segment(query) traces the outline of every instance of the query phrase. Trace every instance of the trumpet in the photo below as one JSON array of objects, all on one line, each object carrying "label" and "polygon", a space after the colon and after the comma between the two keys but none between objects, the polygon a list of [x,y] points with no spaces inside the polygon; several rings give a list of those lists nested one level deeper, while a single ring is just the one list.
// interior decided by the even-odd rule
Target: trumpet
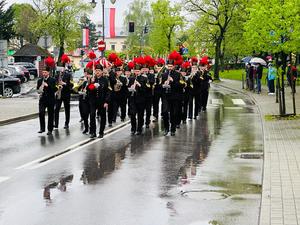
[{"label": "trumpet", "polygon": [[114,86],[114,90],[115,92],[119,92],[121,89],[123,85],[123,84],[117,76],[116,81],[117,81],[115,85]]},{"label": "trumpet", "polygon": [[61,73],[62,72],[59,72],[58,79],[58,84],[57,85],[58,89],[56,93],[57,99],[61,99],[61,94],[63,86],[62,82]]},{"label": "trumpet", "polygon": [[44,93],[45,82],[43,77],[42,83],[38,89],[37,91],[40,96]]}]

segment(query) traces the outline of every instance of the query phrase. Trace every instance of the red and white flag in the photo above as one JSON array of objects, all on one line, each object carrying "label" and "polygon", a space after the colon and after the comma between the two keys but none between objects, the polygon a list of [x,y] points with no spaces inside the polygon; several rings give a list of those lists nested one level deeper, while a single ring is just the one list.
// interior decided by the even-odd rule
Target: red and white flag
[{"label": "red and white flag", "polygon": [[114,8],[106,8],[104,13],[105,17],[105,35],[106,38],[114,38],[116,36],[115,31],[115,19],[116,9]]},{"label": "red and white flag", "polygon": [[82,37],[83,43],[83,47],[88,47],[89,45],[89,29],[88,28],[84,28],[83,31],[83,39]]}]

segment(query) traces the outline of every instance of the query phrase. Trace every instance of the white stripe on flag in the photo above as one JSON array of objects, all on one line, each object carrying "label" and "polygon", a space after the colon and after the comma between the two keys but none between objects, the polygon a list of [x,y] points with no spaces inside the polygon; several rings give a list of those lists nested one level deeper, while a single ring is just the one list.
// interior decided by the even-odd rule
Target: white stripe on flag
[{"label": "white stripe on flag", "polygon": [[104,19],[104,28],[105,36],[106,38],[110,38],[110,8],[105,8]]}]

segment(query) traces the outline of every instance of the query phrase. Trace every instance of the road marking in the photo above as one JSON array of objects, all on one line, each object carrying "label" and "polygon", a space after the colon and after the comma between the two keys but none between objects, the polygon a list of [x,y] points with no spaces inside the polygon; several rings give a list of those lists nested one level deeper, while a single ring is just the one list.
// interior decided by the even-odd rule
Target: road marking
[{"label": "road marking", "polygon": [[236,105],[246,105],[246,103],[241,99],[232,99],[233,104]]},{"label": "road marking", "polygon": [[241,110],[245,108],[241,107],[224,107],[224,109],[235,110]]},{"label": "road marking", "polygon": [[0,183],[6,181],[10,179],[10,177],[0,177]]},{"label": "road marking", "polygon": [[[57,156],[46,161],[43,160],[39,161],[40,163],[36,165],[32,165],[29,169],[33,170],[44,166],[62,158],[68,155],[78,151],[82,149],[83,148],[87,147],[100,141],[104,140],[104,139],[100,139],[98,138],[91,141],[86,144],[73,148],[72,150],[65,153],[66,154],[61,154]],[[123,127],[119,128],[121,129],[116,129],[116,130],[109,133],[110,134],[105,135],[105,138],[106,138],[124,129],[130,125],[131,124],[129,124],[124,125],[123,123]]]},{"label": "road marking", "polygon": [[222,99],[212,99],[212,104],[224,104]]},{"label": "road marking", "polygon": [[[88,138],[84,140],[74,144],[68,147],[63,150],[58,151],[54,153],[52,153],[37,159],[27,163],[15,168],[17,170],[23,169],[31,166],[37,163],[42,163],[52,158],[56,158],[69,152],[73,152],[73,150],[78,148],[79,147],[84,147],[88,145],[96,142],[101,140],[103,139],[92,139]],[[106,134],[116,133],[115,132],[121,130],[118,128],[123,128],[127,127],[130,123],[130,121],[127,121],[127,122],[120,124],[104,132],[105,136],[106,137],[111,136]]]}]

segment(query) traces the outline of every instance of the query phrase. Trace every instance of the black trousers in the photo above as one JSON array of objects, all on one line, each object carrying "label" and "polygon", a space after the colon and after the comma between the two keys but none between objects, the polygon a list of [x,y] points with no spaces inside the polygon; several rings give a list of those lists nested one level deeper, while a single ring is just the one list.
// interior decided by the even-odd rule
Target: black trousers
[{"label": "black trousers", "polygon": [[201,93],[199,92],[197,93],[195,93],[194,96],[194,117],[198,116],[199,112],[201,109],[200,104],[201,106]]},{"label": "black trousers", "polygon": [[136,103],[132,101],[130,105],[130,109],[131,127],[131,131],[134,132],[142,132],[142,130],[144,123],[144,116],[145,112],[146,104],[147,103],[143,102]]},{"label": "black trousers", "polygon": [[100,119],[100,127],[99,134],[103,134],[106,124],[106,109],[103,107],[104,103],[102,104],[98,104],[94,102],[89,102],[90,106],[90,133],[92,134],[96,134],[96,111],[98,110],[99,115]]},{"label": "black trousers", "polygon": [[194,99],[192,94],[186,94],[184,99],[183,106],[183,115],[182,120],[186,122],[187,116],[191,119],[192,119],[193,113],[193,99]]},{"label": "black trousers", "polygon": [[209,90],[208,89],[206,90],[202,90],[200,96],[200,110],[204,110],[205,111],[207,107],[207,103],[209,94]]},{"label": "black trousers", "polygon": [[178,117],[176,118],[177,120],[176,124],[179,125],[180,125],[182,120],[183,120],[184,113],[183,108],[184,103],[183,99],[179,101],[178,102]]},{"label": "black trousers", "polygon": [[149,125],[151,121],[150,121],[152,109],[153,102],[152,101],[152,96],[147,98],[146,97],[146,102],[145,106],[146,112],[146,119],[145,124],[148,125]]},{"label": "black trousers", "polygon": [[154,94],[153,99],[153,116],[157,119],[158,119],[159,111],[159,105],[161,97],[162,96],[158,94]]},{"label": "black trousers", "polygon": [[176,126],[180,117],[179,100],[175,100],[175,99],[170,100],[165,97],[162,98],[163,110],[163,115],[164,127],[166,131],[169,131],[170,129],[170,123],[171,125],[171,132],[175,132],[176,130]]},{"label": "black trousers", "polygon": [[126,112],[127,98],[117,98],[113,100],[113,116],[111,121],[116,121],[117,115],[119,108],[121,109],[121,120],[124,120],[126,116]]},{"label": "black trousers", "polygon": [[[116,103],[115,104],[115,99],[111,99],[110,103],[109,103],[107,112],[108,116],[107,114],[108,118],[108,123],[111,124],[113,123],[114,119],[114,106]],[[100,115],[100,110],[99,113],[98,115]]]},{"label": "black trousers", "polygon": [[59,123],[59,115],[62,103],[64,104],[65,116],[65,125],[69,125],[70,117],[70,98],[66,98],[62,99],[62,98],[60,99],[56,99],[55,102],[55,126],[58,127]]},{"label": "black trousers", "polygon": [[81,118],[83,119],[84,123],[85,130],[88,130],[89,128],[88,120],[90,112],[90,106],[88,101],[84,99],[83,100],[80,96],[79,103],[79,107]]},{"label": "black trousers", "polygon": [[54,104],[56,103],[46,102],[40,101],[39,104],[39,116],[40,126],[40,130],[45,131],[45,115],[46,109],[47,107],[48,117],[48,131],[53,131],[54,113]]}]

